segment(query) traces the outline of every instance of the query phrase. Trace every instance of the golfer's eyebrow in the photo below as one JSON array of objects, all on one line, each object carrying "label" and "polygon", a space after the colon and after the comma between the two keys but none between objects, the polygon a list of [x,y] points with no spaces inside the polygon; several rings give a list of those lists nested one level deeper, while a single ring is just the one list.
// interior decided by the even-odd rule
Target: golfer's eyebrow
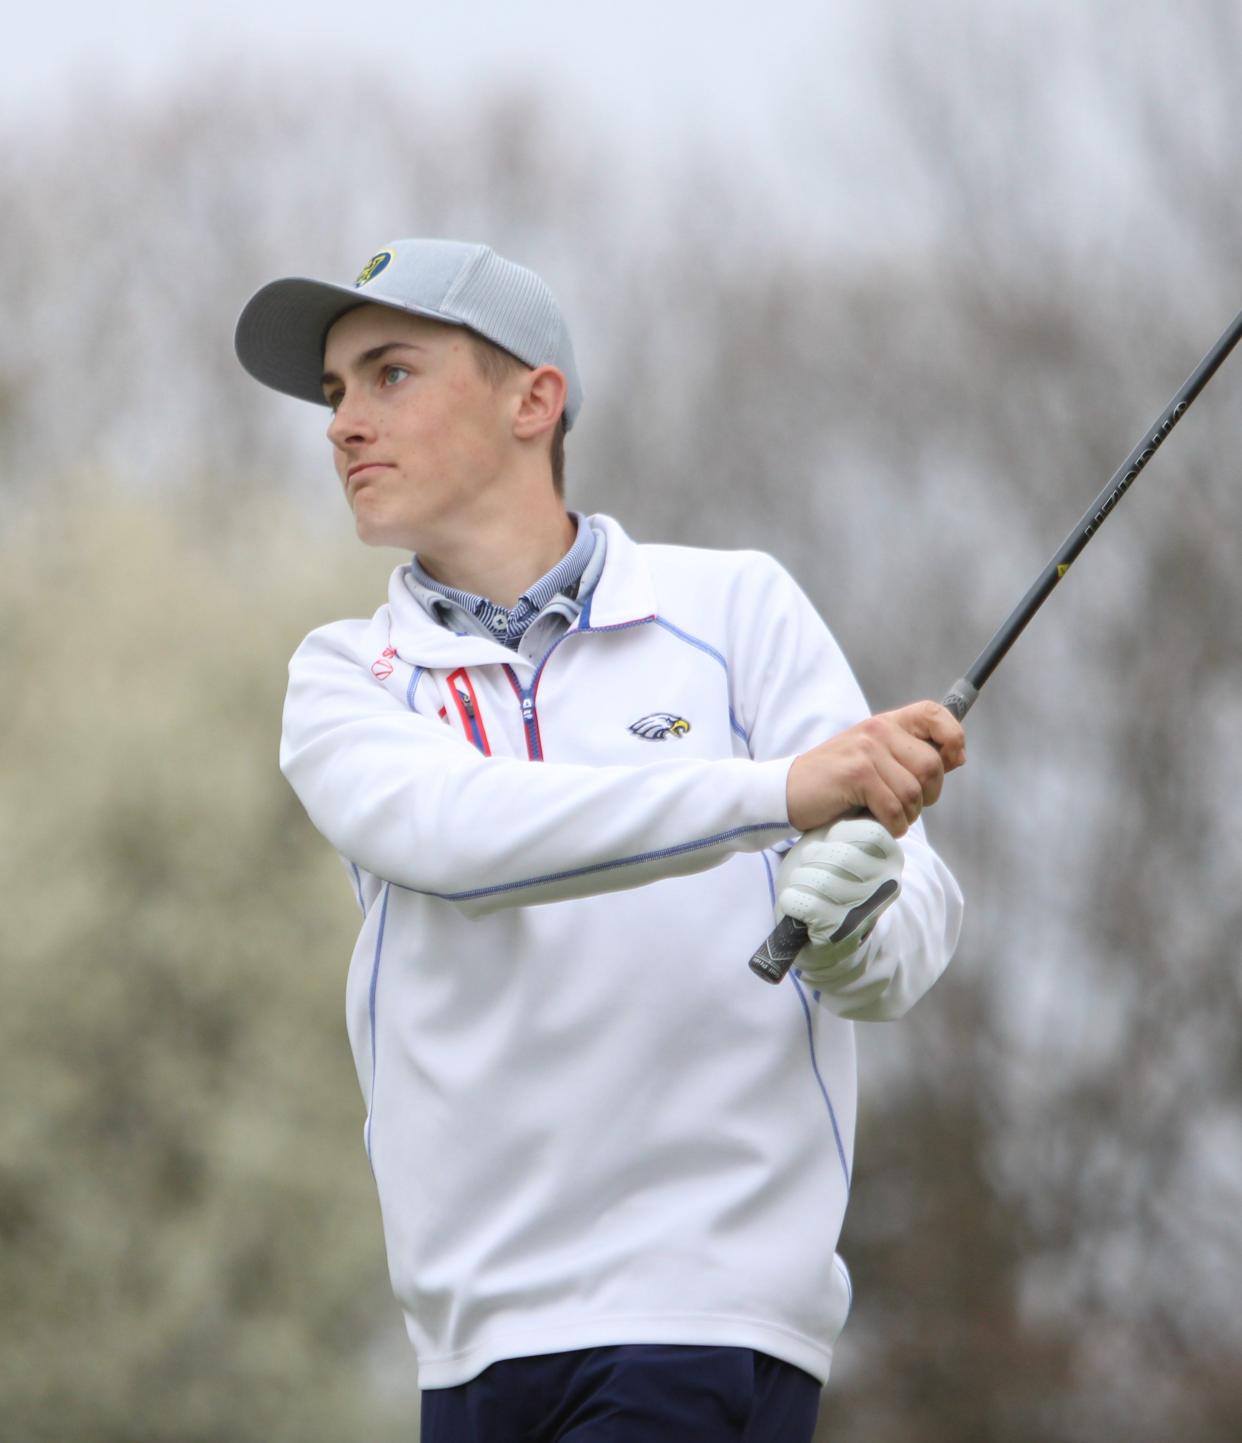
[{"label": "golfer's eyebrow", "polygon": [[[404,349],[422,351],[426,348],[417,343],[393,341],[381,344],[366,351],[355,358],[352,368],[356,371],[378,360],[391,351]],[[331,371],[324,371],[321,377],[321,384],[325,389],[331,384],[339,384],[341,378]]]}]

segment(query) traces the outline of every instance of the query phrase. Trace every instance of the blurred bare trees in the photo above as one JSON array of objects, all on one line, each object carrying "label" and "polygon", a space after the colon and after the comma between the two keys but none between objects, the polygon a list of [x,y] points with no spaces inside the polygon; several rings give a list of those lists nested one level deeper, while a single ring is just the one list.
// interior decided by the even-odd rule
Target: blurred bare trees
[{"label": "blurred bare trees", "polygon": [[[249,291],[278,273],[351,275],[379,244],[406,233],[482,237],[547,274],[573,316],[587,403],[569,450],[570,498],[648,537],[772,550],[798,575],[839,635],[877,707],[940,691],[965,668],[1086,504],[1236,309],[1242,199],[1234,125],[1242,16],[1216,0],[1189,8],[1170,34],[1158,6],[962,6],[877,33],[875,113],[817,144],[854,211],[848,252],[750,213],[724,171],[618,189],[604,147],[531,96],[439,114],[375,76],[296,87],[249,74],[211,76],[156,113],[99,103],[0,171],[7,244],[0,265],[0,477],[3,907],[0,1060],[10,1117],[0,1135],[0,1411],[21,1441],[388,1437],[371,1354],[395,1334],[339,1013],[351,918],[348,891],[274,771],[282,666],[301,634],[339,609],[370,610],[392,557],[355,556],[322,450],[320,418],[254,387],[232,361],[231,326]],[[844,1245],[859,1299],[825,1404],[825,1438],[997,1443],[1221,1443],[1242,1433],[1236,1283],[1242,1272],[1242,1007],[1238,727],[1242,720],[1242,593],[1234,560],[1242,510],[1236,455],[1242,359],[1233,358],[999,673],[970,719],[972,760],[929,823],[968,891],[968,930],[955,968],[910,1020],[860,1037],[865,1073],[855,1189]]]},{"label": "blurred bare trees", "polygon": [[0,1436],[14,1440],[239,1440],[388,1438],[364,1367],[376,1329],[383,1266],[371,1182],[357,1162],[355,1084],[339,1028],[340,978],[326,955],[349,947],[349,912],[316,905],[341,871],[303,826],[296,804],[270,777],[295,597],[314,610],[324,595],[265,513],[232,550],[203,548],[190,518],[61,480],[56,503],[6,533],[0,611],[5,641],[1,837],[7,886],[0,924],[5,994],[0,1023],[0,1242]]}]

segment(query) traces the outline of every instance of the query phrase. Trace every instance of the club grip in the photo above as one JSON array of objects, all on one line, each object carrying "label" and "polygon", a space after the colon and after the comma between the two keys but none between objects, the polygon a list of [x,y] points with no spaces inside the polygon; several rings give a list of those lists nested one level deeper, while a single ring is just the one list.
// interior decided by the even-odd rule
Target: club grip
[{"label": "club grip", "polygon": [[785,977],[798,954],[807,943],[809,934],[804,922],[785,915],[750,959],[749,966],[754,973],[769,983],[778,984]]}]

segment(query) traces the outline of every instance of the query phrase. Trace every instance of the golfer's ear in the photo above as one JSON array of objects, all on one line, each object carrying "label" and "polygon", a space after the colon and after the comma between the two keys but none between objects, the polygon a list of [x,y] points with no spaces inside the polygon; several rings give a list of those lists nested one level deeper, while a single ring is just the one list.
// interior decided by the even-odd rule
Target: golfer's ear
[{"label": "golfer's ear", "polygon": [[567,395],[567,382],[563,373],[555,366],[545,365],[533,369],[525,377],[514,421],[514,434],[521,439],[533,439],[545,434],[554,428],[563,412]]}]

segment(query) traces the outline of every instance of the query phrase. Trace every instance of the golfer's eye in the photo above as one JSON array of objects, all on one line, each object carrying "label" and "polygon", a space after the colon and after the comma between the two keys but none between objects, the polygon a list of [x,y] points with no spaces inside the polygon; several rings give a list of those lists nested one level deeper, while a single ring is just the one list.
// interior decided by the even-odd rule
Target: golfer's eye
[{"label": "golfer's eye", "polygon": [[383,384],[388,385],[396,384],[402,379],[409,375],[408,370],[398,365],[387,365],[383,371]]}]

